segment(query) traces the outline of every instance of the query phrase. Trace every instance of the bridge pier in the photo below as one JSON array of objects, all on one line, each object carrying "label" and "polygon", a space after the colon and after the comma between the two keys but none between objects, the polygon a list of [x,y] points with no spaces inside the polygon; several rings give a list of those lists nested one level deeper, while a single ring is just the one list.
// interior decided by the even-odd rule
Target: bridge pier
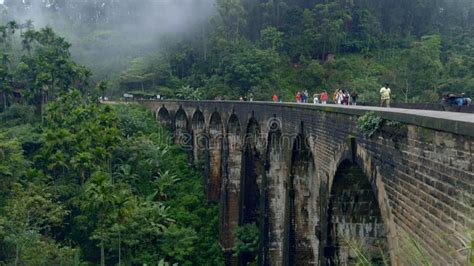
[{"label": "bridge pier", "polygon": [[226,143],[224,151],[226,163],[222,189],[222,199],[220,213],[221,220],[220,225],[220,242],[225,252],[226,265],[238,265],[238,258],[233,255],[233,249],[235,242],[235,231],[239,225],[240,217],[240,189],[241,185],[242,153],[241,127],[237,116],[231,115],[227,124],[226,137]]},{"label": "bridge pier", "polygon": [[223,125],[220,114],[215,111],[211,116],[209,124],[209,146],[208,144],[209,163],[210,169],[207,189],[208,191],[207,193],[209,201],[217,202],[220,200],[222,175],[222,160],[223,132]]},{"label": "bridge pier", "polygon": [[288,172],[288,160],[285,156],[286,152],[285,147],[282,142],[282,134],[279,128],[269,133],[267,153],[266,181],[266,208],[268,211],[265,222],[267,225],[267,229],[264,233],[266,252],[264,258],[268,265],[283,265],[285,249],[285,223],[288,210],[286,192]]},{"label": "bridge pier", "polygon": [[303,134],[299,134],[294,143],[292,152],[290,186],[290,222],[289,265],[317,265],[317,251],[319,247],[319,242],[316,238],[316,234],[314,231],[319,214],[315,213],[313,214],[312,210],[316,204],[315,191],[312,190],[311,183],[317,180],[317,176],[314,159],[308,139]]},{"label": "bridge pier", "polygon": [[192,123],[192,130],[193,148],[192,146],[193,152],[193,161],[194,165],[202,169],[200,170],[205,170],[205,155],[208,139],[205,130],[205,118],[203,114],[200,110],[196,110],[193,116]]}]

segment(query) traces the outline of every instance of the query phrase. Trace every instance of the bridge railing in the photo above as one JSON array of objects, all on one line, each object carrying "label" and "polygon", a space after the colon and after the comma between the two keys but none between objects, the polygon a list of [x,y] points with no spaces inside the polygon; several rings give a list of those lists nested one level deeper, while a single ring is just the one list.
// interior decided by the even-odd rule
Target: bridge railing
[{"label": "bridge railing", "polygon": [[[441,104],[429,103],[398,103],[394,102],[396,103],[391,103],[391,106],[394,108],[410,109],[421,110],[444,111],[458,112],[465,113],[474,113],[474,105],[466,106],[446,106],[446,107]],[[379,106],[375,103],[358,103],[358,105],[365,106]]]}]

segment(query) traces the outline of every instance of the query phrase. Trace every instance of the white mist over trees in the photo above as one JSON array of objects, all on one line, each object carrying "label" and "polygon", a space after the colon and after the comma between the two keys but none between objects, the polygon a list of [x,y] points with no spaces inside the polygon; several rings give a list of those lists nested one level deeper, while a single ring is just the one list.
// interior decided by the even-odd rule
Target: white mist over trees
[{"label": "white mist over trees", "polygon": [[50,26],[66,38],[73,45],[71,50],[73,55],[79,62],[88,66],[94,71],[95,77],[101,79],[118,73],[127,68],[130,61],[134,58],[145,55],[158,47],[160,39],[177,34],[181,35],[186,34],[198,24],[207,20],[214,10],[214,0],[209,0],[114,0],[0,0],[3,4],[0,8],[0,22],[6,23],[12,19],[22,23],[31,19],[36,27]]}]

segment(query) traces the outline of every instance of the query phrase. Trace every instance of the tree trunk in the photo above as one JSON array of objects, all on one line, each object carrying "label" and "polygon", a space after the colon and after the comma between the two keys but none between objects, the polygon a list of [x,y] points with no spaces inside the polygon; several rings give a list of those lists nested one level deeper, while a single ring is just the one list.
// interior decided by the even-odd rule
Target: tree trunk
[{"label": "tree trunk", "polygon": [[101,252],[100,250],[101,254],[101,266],[105,266],[105,257],[104,244],[102,239],[101,242]]},{"label": "tree trunk", "polygon": [[119,229],[119,248],[118,246],[119,250],[117,251],[119,251],[118,258],[118,265],[121,266],[121,232]]},{"label": "tree trunk", "polygon": [[42,88],[41,94],[40,109],[41,121],[42,125],[44,121],[44,102],[45,94],[44,96],[44,91]]},{"label": "tree trunk", "polygon": [[[55,81],[55,77],[54,73],[51,73],[52,82],[51,83],[51,90],[49,94],[48,92],[48,101],[50,100],[54,100],[55,91],[55,87],[54,85]],[[51,98],[51,99],[49,98],[50,96]]]},{"label": "tree trunk", "polygon": [[3,92],[3,108],[4,106],[3,110],[4,112],[7,108],[7,98],[6,89],[4,89]]},{"label": "tree trunk", "polygon": [[408,97],[409,85],[408,81],[406,81],[405,94],[405,103],[408,103]]},{"label": "tree trunk", "polygon": [[17,242],[16,247],[16,253],[15,262],[15,266],[17,266],[19,262],[19,245]]}]

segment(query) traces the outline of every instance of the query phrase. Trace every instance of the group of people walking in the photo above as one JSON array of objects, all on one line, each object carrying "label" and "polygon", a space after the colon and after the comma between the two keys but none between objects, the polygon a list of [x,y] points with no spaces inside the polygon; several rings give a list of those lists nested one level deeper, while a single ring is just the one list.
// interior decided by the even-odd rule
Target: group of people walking
[{"label": "group of people walking", "polygon": [[[332,99],[331,99],[334,104],[345,105],[357,105],[359,94],[355,90],[350,93],[349,90],[341,89],[336,89],[332,95]],[[380,107],[390,107],[391,97],[391,90],[388,83],[380,89]],[[313,94],[312,99],[313,104],[326,104],[330,101],[330,96],[326,90],[324,90],[320,93]],[[310,102],[308,90],[304,90],[302,91],[298,90],[295,95],[295,101],[298,103],[306,103]],[[281,102],[282,100],[276,93],[272,97],[272,102]],[[241,96],[240,100],[244,100]]]},{"label": "group of people walking", "polygon": [[350,95],[349,92],[350,91],[337,89],[334,93],[333,95],[333,99],[334,103],[338,104],[347,105],[351,104],[353,105],[357,105],[358,95],[359,94],[355,91],[353,91]]},{"label": "group of people walking", "polygon": [[[355,90],[351,93],[347,90],[336,89],[332,96],[333,103],[343,105],[357,105],[357,103],[359,96]],[[391,89],[389,88],[389,84],[385,84],[385,86],[381,88],[380,93],[380,107],[390,107],[391,97]],[[327,104],[329,99],[328,93],[324,90],[322,93],[313,95],[313,104]],[[296,103],[308,103],[308,91],[306,90],[302,92],[298,90],[295,96]]]},{"label": "group of people walking", "polygon": [[[355,105],[357,104],[358,94],[355,90],[350,95],[347,90],[343,90],[337,89],[333,94],[332,101],[337,104],[348,105],[350,104]],[[328,92],[324,90],[322,93],[313,95],[313,104],[327,104],[329,100],[329,96]],[[296,103],[308,103],[308,93],[306,90],[302,92],[298,91],[295,96]]]},{"label": "group of people walking", "polygon": [[309,94],[307,90],[306,90],[302,92],[301,91],[297,91],[296,95],[295,96],[296,102],[299,103],[306,103],[308,102]]}]

